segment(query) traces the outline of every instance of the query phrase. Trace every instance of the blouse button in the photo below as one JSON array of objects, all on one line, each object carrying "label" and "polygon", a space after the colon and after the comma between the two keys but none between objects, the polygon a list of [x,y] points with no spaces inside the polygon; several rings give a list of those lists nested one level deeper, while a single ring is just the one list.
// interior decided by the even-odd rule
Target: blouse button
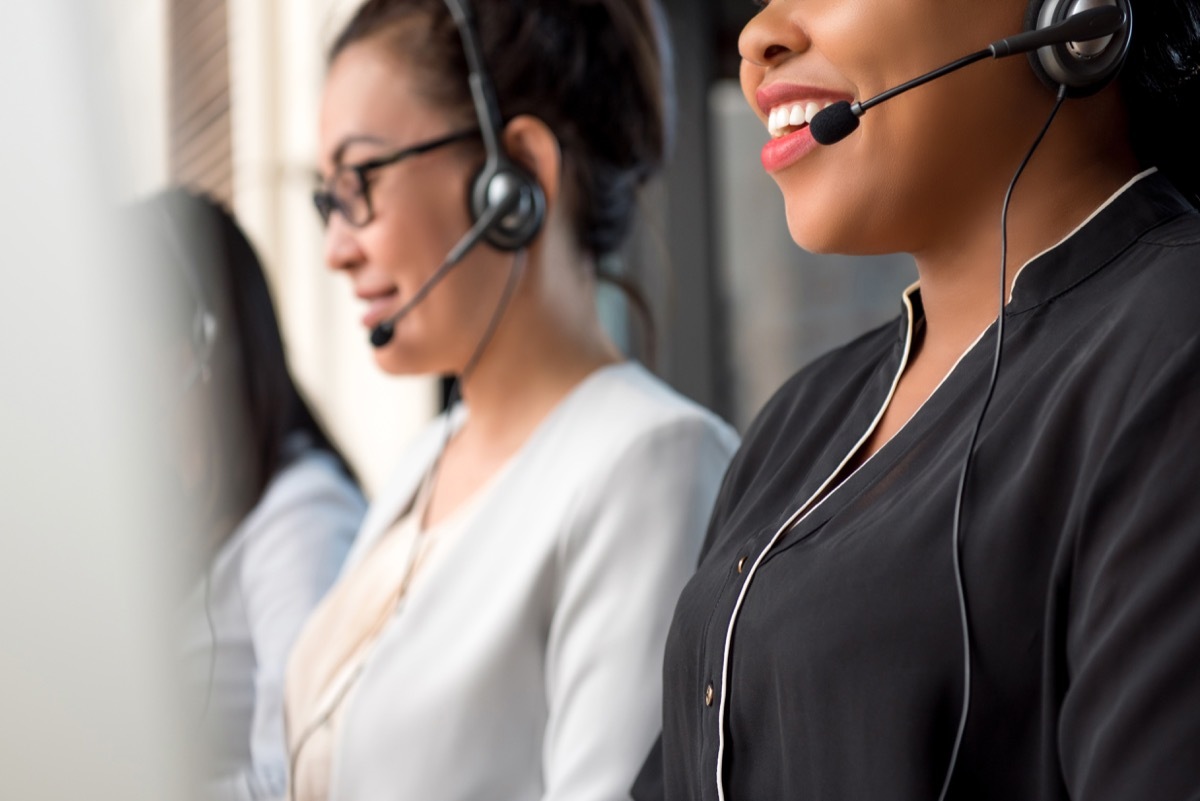
[{"label": "blouse button", "polygon": [[743,574],[745,564],[748,558],[744,556],[739,559],[737,563],[736,568],[738,574]]},{"label": "blouse button", "polygon": [[704,697],[705,705],[709,707],[713,706],[714,696],[714,688],[711,682],[706,687]]}]

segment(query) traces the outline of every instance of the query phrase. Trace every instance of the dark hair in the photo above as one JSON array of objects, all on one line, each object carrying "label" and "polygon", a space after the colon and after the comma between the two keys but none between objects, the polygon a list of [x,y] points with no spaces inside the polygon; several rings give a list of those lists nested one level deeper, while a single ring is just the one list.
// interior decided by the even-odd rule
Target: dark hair
[{"label": "dark hair", "polygon": [[204,392],[213,430],[207,433],[213,446],[207,456],[206,525],[216,527],[214,546],[218,546],[256,505],[274,476],[298,454],[293,436],[299,434],[305,446],[329,451],[353,479],[349,465],[325,432],[294,383],[287,366],[284,349],[270,292],[257,254],[232,216],[216,200],[181,189],[170,189],[142,203],[140,221],[155,257],[153,267],[163,273],[174,303],[180,338],[194,341],[193,321],[197,308],[206,309],[216,322],[205,377],[183,391]]},{"label": "dark hair", "polygon": [[1130,112],[1132,141],[1138,158],[1146,166],[1157,165],[1194,204],[1200,206],[1200,126],[1196,123],[1200,102],[1200,5],[1194,0],[1133,0],[1133,35],[1130,54],[1119,79],[1123,96]]},{"label": "dark hair", "polygon": [[[572,214],[580,246],[597,257],[615,251],[628,235],[635,210],[637,188],[663,165],[672,127],[668,45],[661,13],[652,0],[472,0],[479,38],[504,120],[526,113],[540,118],[554,133],[563,149],[566,185],[574,190]],[[424,89],[428,98],[449,109],[470,114],[472,106],[461,39],[443,0],[370,0],[361,6],[330,48],[330,63],[349,45],[379,36],[429,76]],[[406,24],[416,19],[425,25],[415,36]]]}]

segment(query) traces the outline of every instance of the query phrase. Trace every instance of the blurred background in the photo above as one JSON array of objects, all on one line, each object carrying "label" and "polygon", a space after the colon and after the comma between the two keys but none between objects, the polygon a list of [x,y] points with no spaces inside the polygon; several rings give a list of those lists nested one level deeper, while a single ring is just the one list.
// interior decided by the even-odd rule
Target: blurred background
[{"label": "blurred background", "polygon": [[[269,271],[294,373],[371,492],[381,484],[403,444],[439,407],[438,380],[386,378],[376,370],[350,292],[322,264],[321,233],[309,199],[314,174],[315,123],[327,41],[353,7],[353,0],[40,0],[6,4],[0,34],[1,171],[9,185],[0,195],[0,240],[5,260],[0,305],[0,709],[0,799],[174,800],[188,772],[166,645],[181,546],[161,479],[163,431],[153,426],[153,305],[116,234],[116,209],[176,182],[208,192],[230,205],[252,238]],[[665,0],[672,30],[679,111],[673,162],[665,177],[646,191],[637,232],[620,267],[641,282],[654,306],[659,344],[651,355],[626,309],[613,297],[602,299],[615,334],[677,388],[743,428],[778,385],[812,357],[899,312],[899,292],[916,274],[908,258],[847,259],[807,256],[787,235],[780,196],[758,162],[765,131],[742,99],[736,82],[738,30],[753,11],[751,0]]]},{"label": "blurred background", "polygon": [[[316,120],[327,43],[357,3],[344,0],[109,0],[120,83],[120,135],[129,154],[131,197],[177,182],[205,190],[229,204],[251,236],[268,268],[295,374],[372,492],[391,468],[395,452],[439,406],[438,385],[431,379],[390,379],[375,369],[349,289],[322,265],[321,233],[308,196],[314,184]],[[618,268],[635,277],[652,300],[658,337],[656,353],[648,354],[637,322],[614,296],[604,296],[606,316],[618,338],[680,390],[713,409],[742,429],[782,380],[816,355],[899,312],[899,293],[916,275],[908,257],[857,259],[815,257],[801,252],[788,238],[780,195],[758,161],[765,130],[748,108],[737,85],[737,34],[755,8],[751,0],[666,0],[674,44],[678,115],[674,159],[664,178],[645,193],[640,225]]]}]

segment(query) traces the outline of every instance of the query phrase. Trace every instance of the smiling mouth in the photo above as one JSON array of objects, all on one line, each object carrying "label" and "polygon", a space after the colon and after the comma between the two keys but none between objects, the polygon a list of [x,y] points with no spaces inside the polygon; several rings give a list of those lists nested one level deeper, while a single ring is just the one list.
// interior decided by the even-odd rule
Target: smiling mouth
[{"label": "smiling mouth", "polygon": [[777,139],[800,130],[809,124],[815,116],[819,112],[836,102],[832,100],[812,101],[784,103],[772,108],[768,114],[767,129],[772,138]]},{"label": "smiling mouth", "polygon": [[359,298],[367,304],[361,323],[368,327],[373,327],[388,316],[392,309],[396,305],[399,294],[398,290],[394,289],[387,292],[373,294]]}]

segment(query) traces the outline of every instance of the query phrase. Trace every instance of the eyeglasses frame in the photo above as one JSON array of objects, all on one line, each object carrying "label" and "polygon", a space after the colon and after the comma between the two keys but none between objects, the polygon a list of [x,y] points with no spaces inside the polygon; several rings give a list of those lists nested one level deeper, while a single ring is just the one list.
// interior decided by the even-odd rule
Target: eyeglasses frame
[{"label": "eyeglasses frame", "polygon": [[332,178],[312,193],[312,201],[323,224],[328,225],[334,211],[339,212],[347,224],[355,228],[363,228],[374,220],[374,211],[369,189],[368,175],[377,170],[400,162],[410,157],[420,155],[448,145],[482,135],[480,129],[476,127],[453,132],[438,138],[406,147],[389,154],[354,164],[340,165],[335,172],[335,176],[345,170],[355,174],[367,211],[365,219],[360,222],[351,219],[335,194],[329,187],[333,182]]}]

